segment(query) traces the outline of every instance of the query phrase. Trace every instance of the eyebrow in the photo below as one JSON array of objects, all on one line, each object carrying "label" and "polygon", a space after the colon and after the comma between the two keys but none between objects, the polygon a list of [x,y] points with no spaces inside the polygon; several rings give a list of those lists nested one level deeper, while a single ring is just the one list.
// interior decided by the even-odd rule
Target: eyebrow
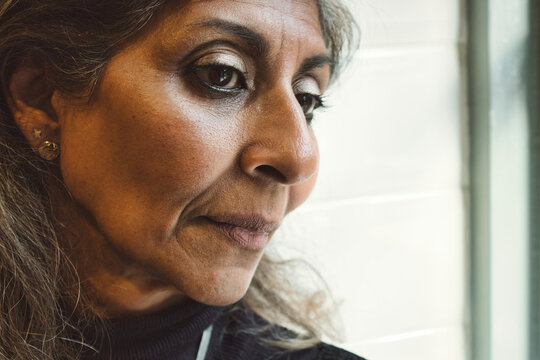
[{"label": "eyebrow", "polygon": [[[192,24],[189,26],[198,27],[210,27],[217,28],[227,33],[237,37],[246,42],[249,47],[254,50],[255,56],[263,58],[268,57],[270,50],[270,44],[262,35],[251,29],[242,25],[233,22],[217,19],[208,20]],[[332,66],[334,62],[330,56],[325,53],[310,57],[304,60],[298,72],[300,74],[305,74],[312,70],[328,65]]]},{"label": "eyebrow", "polygon": [[302,64],[299,71],[297,72],[300,74],[304,74],[309,72],[312,70],[322,67],[326,65],[330,65],[332,67],[333,63],[334,63],[332,58],[329,55],[325,54],[320,54],[322,55],[318,55],[305,59]]},{"label": "eyebrow", "polygon": [[244,26],[232,22],[216,19],[212,19],[205,21],[192,24],[189,26],[200,27],[212,27],[217,28],[225,32],[237,37],[246,42],[249,47],[254,50],[256,57],[268,57],[270,46],[267,40],[261,35],[255,31]]}]

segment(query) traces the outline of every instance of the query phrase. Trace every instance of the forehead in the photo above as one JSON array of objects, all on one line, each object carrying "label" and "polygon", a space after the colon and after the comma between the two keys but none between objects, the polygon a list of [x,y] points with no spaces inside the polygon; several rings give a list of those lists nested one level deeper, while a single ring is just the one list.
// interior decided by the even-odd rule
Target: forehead
[{"label": "forehead", "polygon": [[215,14],[225,15],[232,12],[239,17],[248,16],[253,20],[254,11],[260,14],[257,18],[265,20],[274,20],[279,17],[284,21],[298,22],[296,21],[304,22],[309,26],[319,27],[319,20],[317,4],[317,0],[191,0],[187,2],[187,7],[193,11],[199,10],[203,12],[210,10]]},{"label": "forehead", "polygon": [[192,25],[206,23],[210,20],[219,20],[241,25],[256,31],[272,42],[279,42],[280,47],[289,44],[300,45],[304,47],[312,46],[324,49],[325,45],[320,24],[317,0],[191,0],[175,6],[169,6],[163,13],[159,26],[162,32],[161,41],[167,42],[167,38],[173,39],[175,34],[180,35],[188,30],[194,31]]}]

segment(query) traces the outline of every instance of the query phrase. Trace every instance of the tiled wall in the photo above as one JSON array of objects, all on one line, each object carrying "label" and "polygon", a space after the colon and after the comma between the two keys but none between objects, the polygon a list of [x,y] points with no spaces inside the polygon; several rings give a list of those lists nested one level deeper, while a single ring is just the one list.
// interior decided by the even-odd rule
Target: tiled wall
[{"label": "tiled wall", "polygon": [[464,70],[463,4],[458,0],[353,0],[353,8],[363,32],[362,47],[352,67],[331,91],[329,100],[332,108],[319,115],[314,124],[319,139],[321,154],[320,176],[315,192],[307,203],[289,217],[276,240],[277,246],[284,247],[290,256],[301,255],[316,265],[330,284],[337,298],[343,300],[342,312],[347,333],[346,347],[372,360],[462,360],[466,358],[467,235],[467,148]]}]

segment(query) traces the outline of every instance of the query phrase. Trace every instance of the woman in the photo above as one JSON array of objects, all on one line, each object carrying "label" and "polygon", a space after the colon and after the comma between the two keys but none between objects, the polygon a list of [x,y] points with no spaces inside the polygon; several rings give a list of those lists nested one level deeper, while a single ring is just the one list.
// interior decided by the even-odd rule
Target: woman
[{"label": "woman", "polygon": [[0,3],[1,115],[0,175],[2,316],[0,326],[0,354],[7,359],[73,359],[77,358],[146,359],[271,359],[358,358],[350,353],[319,343],[322,329],[315,319],[318,309],[286,292],[286,268],[264,255],[264,249],[285,215],[306,200],[315,182],[318,160],[317,146],[310,124],[315,109],[322,106],[322,94],[337,72],[342,57],[341,46],[351,40],[351,15],[333,0],[234,0],[178,1],[4,0]]}]

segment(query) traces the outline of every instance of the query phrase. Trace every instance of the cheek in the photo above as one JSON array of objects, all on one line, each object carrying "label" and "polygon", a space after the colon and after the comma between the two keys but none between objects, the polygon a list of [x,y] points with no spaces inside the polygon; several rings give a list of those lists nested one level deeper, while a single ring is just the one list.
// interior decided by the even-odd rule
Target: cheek
[{"label": "cheek", "polygon": [[229,164],[235,137],[234,131],[227,122],[218,121],[208,108],[190,96],[188,91],[180,87],[176,78],[150,71],[148,66],[132,59],[134,54],[120,54],[111,62],[94,102],[89,108],[77,111],[62,129],[63,145],[62,164],[66,182],[72,191],[77,191],[83,197],[89,190],[92,194],[84,199],[95,204],[116,204],[120,199],[131,204],[130,210],[140,205],[155,206],[182,202],[207,188]]},{"label": "cheek", "polygon": [[287,213],[293,210],[302,204],[309,196],[313,190],[317,180],[318,175],[318,171],[319,153],[318,146],[315,138],[312,140],[314,141],[317,161],[317,168],[313,175],[306,181],[296,185],[291,186],[289,196],[289,200],[287,209]]},{"label": "cheek", "polygon": [[221,170],[219,166],[219,157],[215,154],[223,154],[225,144],[219,137],[216,130],[200,126],[201,115],[195,116],[181,112],[170,113],[156,112],[137,119],[140,124],[131,127],[126,132],[122,129],[116,129],[111,152],[117,156],[110,159],[114,164],[120,181],[125,182],[128,186],[133,187],[142,195],[146,194],[151,197],[176,194],[170,200],[181,201],[198,193],[209,185]]},{"label": "cheek", "polygon": [[224,134],[230,133],[221,128],[227,124],[216,122],[205,110],[186,102],[173,104],[169,101],[143,98],[136,101],[127,96],[123,97],[111,97],[114,101],[105,101],[91,111],[74,114],[68,125],[64,127],[65,140],[63,144],[62,169],[65,183],[74,196],[96,219],[109,238],[113,239],[136,238],[129,230],[137,231],[155,239],[162,239],[174,224],[179,211],[194,198],[207,189],[229,167],[233,157],[234,142]]}]

